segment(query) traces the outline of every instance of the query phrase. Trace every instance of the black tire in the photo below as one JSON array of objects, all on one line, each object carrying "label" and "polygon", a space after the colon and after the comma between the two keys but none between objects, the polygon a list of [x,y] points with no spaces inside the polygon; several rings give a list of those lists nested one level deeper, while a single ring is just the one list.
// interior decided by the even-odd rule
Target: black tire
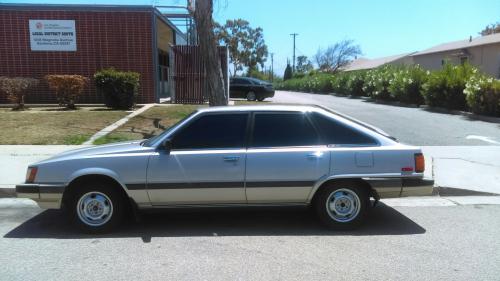
[{"label": "black tire", "polygon": [[265,99],[265,97],[259,97],[256,99],[260,102],[264,101]]},{"label": "black tire", "polygon": [[[126,206],[126,201],[121,191],[115,186],[104,183],[94,182],[87,182],[75,187],[74,191],[69,202],[68,211],[72,222],[76,228],[83,232],[93,234],[110,232],[120,225],[123,219]],[[92,225],[90,223],[92,216],[89,215],[85,216],[85,205],[84,201],[90,202],[87,205],[89,210],[95,211],[97,207],[96,218],[99,214],[100,206],[104,210],[112,209],[108,216],[102,215],[103,219]],[[107,213],[103,210],[103,214]],[[98,223],[102,221],[102,225]]]},{"label": "black tire", "polygon": [[250,91],[248,93],[247,91],[246,97],[247,101],[255,101],[257,99],[257,95],[254,93],[256,92]]},{"label": "black tire", "polygon": [[[369,199],[369,194],[366,186],[363,185],[354,181],[339,181],[324,186],[319,190],[314,202],[314,207],[322,223],[328,228],[334,230],[351,230],[357,228],[363,223],[367,210]],[[332,211],[331,205],[327,202],[335,202],[335,206]],[[348,210],[345,212],[341,212],[344,210]]]}]

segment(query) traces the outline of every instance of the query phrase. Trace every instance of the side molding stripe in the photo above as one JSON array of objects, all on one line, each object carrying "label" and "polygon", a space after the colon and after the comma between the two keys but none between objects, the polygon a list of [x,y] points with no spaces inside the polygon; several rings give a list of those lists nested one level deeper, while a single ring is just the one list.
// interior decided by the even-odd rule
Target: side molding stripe
[{"label": "side molding stripe", "polygon": [[[181,182],[179,183],[161,183],[139,184],[126,184],[127,189],[131,190],[154,189],[193,189],[216,188],[245,188],[245,182],[201,182],[189,183]],[[316,183],[313,181],[260,181],[258,182],[247,182],[246,185],[247,188],[258,188],[281,187],[311,187]]]}]

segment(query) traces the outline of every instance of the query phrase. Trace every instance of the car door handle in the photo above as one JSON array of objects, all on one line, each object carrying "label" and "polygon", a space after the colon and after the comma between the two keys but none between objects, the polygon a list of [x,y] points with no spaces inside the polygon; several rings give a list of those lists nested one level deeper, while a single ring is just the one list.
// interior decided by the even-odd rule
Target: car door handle
[{"label": "car door handle", "polygon": [[317,159],[322,158],[324,153],[322,152],[317,152],[308,154],[307,155],[306,157],[309,159]]},{"label": "car door handle", "polygon": [[227,156],[223,157],[223,160],[227,162],[235,162],[239,160],[241,158],[238,156]]}]

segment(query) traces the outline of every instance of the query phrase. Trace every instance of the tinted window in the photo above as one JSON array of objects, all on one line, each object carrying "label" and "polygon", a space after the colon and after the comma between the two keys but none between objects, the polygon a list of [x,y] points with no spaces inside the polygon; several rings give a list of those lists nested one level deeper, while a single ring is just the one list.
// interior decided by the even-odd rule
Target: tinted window
[{"label": "tinted window", "polygon": [[232,81],[233,84],[247,85],[251,84],[251,82],[247,80],[244,79],[234,78]]},{"label": "tinted window", "polygon": [[373,145],[377,144],[375,140],[371,137],[348,126],[341,123],[334,119],[319,113],[311,113],[312,118],[320,133],[322,138],[322,144],[338,144],[347,145],[351,144],[358,145]]},{"label": "tinted window", "polygon": [[211,148],[240,148],[245,146],[245,138],[248,116],[248,114],[211,114],[200,117],[189,124],[187,126],[173,136],[173,149],[188,149]]},{"label": "tinted window", "polygon": [[255,116],[252,146],[255,147],[269,147],[292,146],[302,146],[317,145],[319,141],[316,131],[307,118],[305,114],[301,113],[257,113]]}]

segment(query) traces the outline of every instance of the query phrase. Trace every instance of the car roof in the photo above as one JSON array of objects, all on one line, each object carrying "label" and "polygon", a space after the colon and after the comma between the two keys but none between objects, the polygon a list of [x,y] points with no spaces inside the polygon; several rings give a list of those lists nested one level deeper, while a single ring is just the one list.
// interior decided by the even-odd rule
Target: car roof
[{"label": "car roof", "polygon": [[201,108],[197,111],[204,112],[214,112],[235,111],[249,111],[247,112],[254,111],[320,111],[321,107],[314,105],[240,105],[236,106],[217,106],[205,108]]}]

